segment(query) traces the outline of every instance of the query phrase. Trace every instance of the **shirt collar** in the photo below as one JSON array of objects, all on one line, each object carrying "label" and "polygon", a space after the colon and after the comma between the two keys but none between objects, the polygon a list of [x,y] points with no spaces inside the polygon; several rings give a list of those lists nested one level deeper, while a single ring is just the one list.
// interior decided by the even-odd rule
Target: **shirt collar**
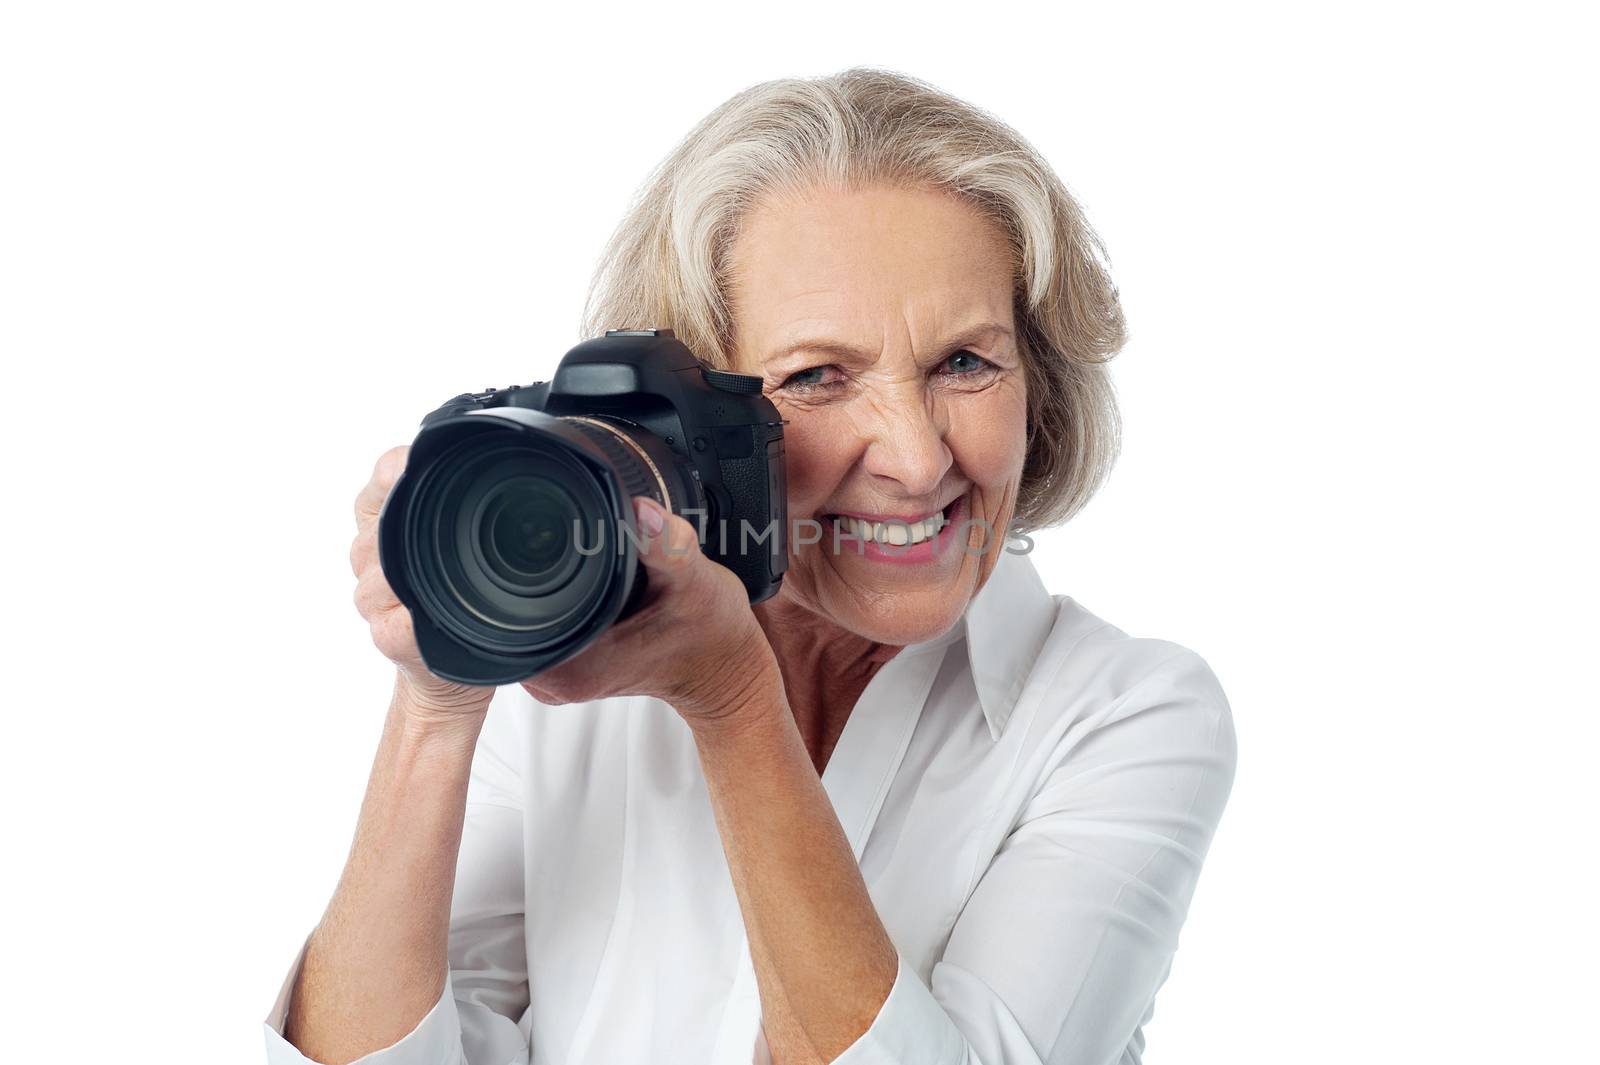
[{"label": "shirt collar", "polygon": [[923,646],[939,646],[963,637],[973,683],[992,739],[998,741],[1054,623],[1057,611],[1056,599],[1045,588],[1029,556],[1003,550],[987,580],[966,607],[961,621],[944,635]]}]

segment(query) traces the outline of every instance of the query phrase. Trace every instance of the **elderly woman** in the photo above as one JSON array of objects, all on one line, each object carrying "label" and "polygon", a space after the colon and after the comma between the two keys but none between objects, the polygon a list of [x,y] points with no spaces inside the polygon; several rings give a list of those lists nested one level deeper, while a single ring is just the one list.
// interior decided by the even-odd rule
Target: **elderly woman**
[{"label": "elderly woman", "polygon": [[398,677],[346,869],[267,1022],[270,1061],[389,1065],[592,1063],[1004,1065],[1135,1062],[1235,768],[1228,703],[1203,660],[1173,643],[1130,637],[1039,582],[1019,533],[1069,518],[1092,494],[1115,452],[1116,416],[1104,362],[1123,344],[1123,319],[1095,237],[1050,167],[1006,124],[918,80],[856,68],[828,78],[761,83],[718,107],[662,164],[608,246],[588,307],[586,329],[668,327],[708,364],[756,375],[785,419],[790,519],[819,522],[827,536],[793,536],[781,593],[753,607],[737,577],[699,552],[694,526],[640,497],[650,598],[578,656],[499,693],[431,677],[376,559],[374,524],[406,451],[386,453],[357,502],[356,601]]}]

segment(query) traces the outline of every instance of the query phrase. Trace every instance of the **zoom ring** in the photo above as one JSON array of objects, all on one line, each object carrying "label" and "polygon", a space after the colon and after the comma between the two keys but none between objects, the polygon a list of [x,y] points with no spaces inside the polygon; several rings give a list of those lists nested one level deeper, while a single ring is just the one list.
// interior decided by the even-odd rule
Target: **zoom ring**
[{"label": "zoom ring", "polygon": [[668,487],[641,451],[621,441],[617,436],[625,430],[588,419],[568,416],[563,419],[581,430],[587,437],[598,445],[615,470],[620,473],[624,494],[628,497],[647,496],[669,507],[679,501],[671,501]]}]

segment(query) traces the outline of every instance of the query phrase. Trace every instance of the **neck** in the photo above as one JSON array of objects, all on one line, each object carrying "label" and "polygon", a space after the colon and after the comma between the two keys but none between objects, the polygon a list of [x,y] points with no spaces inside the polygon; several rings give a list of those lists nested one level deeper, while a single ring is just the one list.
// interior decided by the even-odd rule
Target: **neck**
[{"label": "neck", "polygon": [[755,606],[754,612],[786,678],[862,675],[867,678],[902,649],[898,646],[879,643],[851,632],[805,606],[793,602],[780,595]]},{"label": "neck", "polygon": [[900,646],[878,643],[852,632],[804,606],[788,600],[782,594],[755,606],[754,611],[779,664],[791,713],[820,774],[843,727],[862,692],[880,667],[901,650]]}]

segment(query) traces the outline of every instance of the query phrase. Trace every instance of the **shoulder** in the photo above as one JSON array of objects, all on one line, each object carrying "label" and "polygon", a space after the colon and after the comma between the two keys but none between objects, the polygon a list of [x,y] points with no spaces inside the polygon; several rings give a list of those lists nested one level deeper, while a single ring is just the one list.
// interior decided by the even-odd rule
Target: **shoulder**
[{"label": "shoulder", "polygon": [[1133,636],[1099,618],[1068,597],[1056,596],[1057,618],[1031,677],[1018,714],[1024,727],[1015,774],[1021,796],[1017,822],[1026,822],[1045,813],[1061,813],[1078,825],[1109,818],[1136,835],[1143,824],[1152,839],[1184,833],[1194,853],[1202,853],[1227,804],[1235,776],[1237,752],[1231,707],[1210,663],[1192,649],[1169,640]]},{"label": "shoulder", "polygon": [[967,610],[965,631],[969,661],[977,693],[996,737],[1016,730],[1010,741],[1035,754],[1067,750],[1093,730],[1112,730],[1119,736],[1165,730],[1167,740],[1186,739],[1232,753],[1232,715],[1220,682],[1208,662],[1192,649],[1169,640],[1130,635],[1068,596],[1049,593],[1030,556],[1005,553]]},{"label": "shoulder", "polygon": [[1185,688],[1191,688],[1225,704],[1221,683],[1207,661],[1197,652],[1172,640],[1132,635],[1095,614],[1069,596],[1054,595],[1055,618],[1040,657],[1040,668],[1068,671],[1084,679],[1097,678],[1107,694],[1142,684],[1166,682]]},{"label": "shoulder", "polygon": [[1166,639],[1134,636],[1094,614],[1069,596],[1055,595],[1056,616],[1029,682],[1033,706],[1033,731],[1041,738],[1049,736],[1059,752],[1081,745],[1087,734],[1109,731],[1142,743],[1209,751],[1231,773],[1237,755],[1231,707],[1218,676],[1206,659],[1189,647]]}]

